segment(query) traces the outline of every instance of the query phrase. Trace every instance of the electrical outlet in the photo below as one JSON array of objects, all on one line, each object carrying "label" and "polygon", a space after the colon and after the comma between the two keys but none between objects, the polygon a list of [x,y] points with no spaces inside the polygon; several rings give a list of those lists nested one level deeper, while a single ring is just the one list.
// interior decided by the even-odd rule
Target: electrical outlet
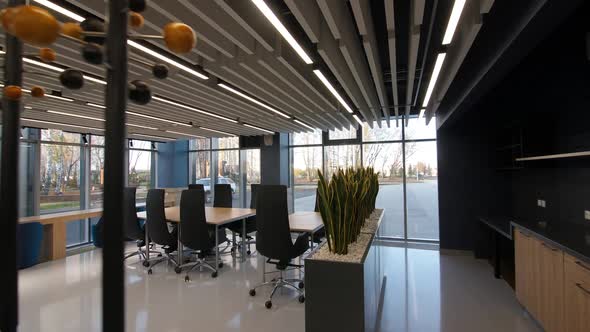
[{"label": "electrical outlet", "polygon": [[586,220],[590,221],[590,211],[586,210],[584,212],[584,216],[585,220]]},{"label": "electrical outlet", "polygon": [[546,207],[546,203],[545,200],[538,199],[537,201],[537,205],[538,207],[542,207],[544,208]]},{"label": "electrical outlet", "polygon": [[542,202],[542,207],[545,208],[546,208],[546,201],[544,200],[540,201]]}]

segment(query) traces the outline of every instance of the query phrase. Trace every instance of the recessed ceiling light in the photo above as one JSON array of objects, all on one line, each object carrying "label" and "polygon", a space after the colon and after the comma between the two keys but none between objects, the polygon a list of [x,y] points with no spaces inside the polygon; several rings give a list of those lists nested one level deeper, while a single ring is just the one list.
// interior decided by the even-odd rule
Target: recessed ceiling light
[{"label": "recessed ceiling light", "polygon": [[282,112],[251,97],[227,85],[223,83],[218,83],[218,86],[222,87],[222,88],[235,94],[250,101],[271,111],[283,117],[287,118],[291,118],[289,115]]},{"label": "recessed ceiling light", "polygon": [[243,125],[250,128],[258,130],[264,132],[272,134],[275,134],[275,132],[265,129],[252,125],[245,123]]},{"label": "recessed ceiling light", "polygon": [[362,127],[363,123],[359,116],[355,114],[353,114],[353,118],[360,124],[358,125],[361,125]]},{"label": "recessed ceiling light", "polygon": [[182,135],[190,137],[200,138],[204,138],[206,137],[191,134],[185,133],[174,131],[166,130],[165,132],[173,134]]},{"label": "recessed ceiling light", "polygon": [[320,70],[317,69],[312,71],[315,73],[315,74],[322,82],[335,97],[348,112],[352,114],[354,112],[353,111],[343,98],[336,90]]},{"label": "recessed ceiling light", "polygon": [[92,120],[98,121],[105,122],[105,119],[104,119],[93,117],[82,115],[64,112],[59,111],[47,110],[48,113],[63,115],[79,118],[87,119]]},{"label": "recessed ceiling light", "polygon": [[431,78],[428,86],[422,107],[425,108],[427,107],[437,80],[439,75],[446,56],[446,53],[440,53],[437,57]]},{"label": "recessed ceiling light", "polygon": [[102,128],[90,127],[75,125],[50,121],[32,119],[28,118],[21,118],[22,121],[32,122],[48,124],[53,125],[67,126],[68,127],[86,129],[101,131],[105,131]]},{"label": "recessed ceiling light", "polygon": [[238,122],[235,120],[206,111],[190,106],[180,103],[164,98],[156,96],[153,96],[152,99],[158,101],[162,102],[179,107],[196,112],[209,116],[224,120],[229,122],[236,123]]},{"label": "recessed ceiling light", "polygon": [[455,0],[451,14],[443,40],[442,44],[447,45],[451,43],[454,34],[456,29],[462,12],[466,2],[466,0]]},{"label": "recessed ceiling light", "polygon": [[237,136],[231,133],[226,132],[218,130],[205,127],[199,127],[199,129],[205,130],[213,132],[215,132],[226,135],[233,136]]},{"label": "recessed ceiling light", "polygon": [[286,28],[263,0],[252,0],[252,1],[262,13],[271,23],[285,39],[295,51],[303,60],[307,64],[311,64],[314,62],[312,60],[304,50]]},{"label": "recessed ceiling light", "polygon": [[295,122],[312,130],[315,130],[315,128],[313,128],[313,127],[309,125],[304,122],[297,119],[294,119],[294,123]]}]

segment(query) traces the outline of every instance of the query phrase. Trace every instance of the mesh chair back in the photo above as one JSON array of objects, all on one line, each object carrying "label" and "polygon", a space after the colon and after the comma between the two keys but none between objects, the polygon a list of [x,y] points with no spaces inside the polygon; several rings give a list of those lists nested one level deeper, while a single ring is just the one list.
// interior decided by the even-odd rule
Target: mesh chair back
[{"label": "mesh chair back", "polygon": [[125,237],[131,239],[136,240],[140,240],[144,239],[144,233],[140,226],[137,216],[136,205],[136,187],[125,187],[124,190],[123,200],[124,206],[123,225],[124,223],[124,233]]},{"label": "mesh chair back", "polygon": [[164,199],[165,193],[164,189],[150,189],[148,192],[146,202],[146,214],[147,218],[148,234],[152,241],[160,245],[173,245],[175,241],[169,232],[168,229],[165,216],[165,212]]},{"label": "mesh chair back", "polygon": [[265,257],[276,259],[290,259],[291,250],[293,246],[291,238],[288,215],[287,194],[287,190],[286,186],[280,185],[259,185],[257,189],[256,210],[256,223],[257,231],[256,246],[258,251]]},{"label": "mesh chair back", "polygon": [[215,184],[214,191],[214,200],[213,207],[221,207],[232,208],[232,192],[231,185],[227,184]]},{"label": "mesh chair back", "polygon": [[188,187],[189,190],[194,189],[199,189],[204,191],[204,185],[202,184],[189,184]]},{"label": "mesh chair back", "polygon": [[181,241],[184,245],[194,250],[206,250],[213,247],[213,240],[209,233],[209,229],[206,222],[206,217],[204,204],[205,202],[205,195],[203,190],[194,189],[190,190],[184,190],[181,195],[180,208],[180,217],[182,226]]}]

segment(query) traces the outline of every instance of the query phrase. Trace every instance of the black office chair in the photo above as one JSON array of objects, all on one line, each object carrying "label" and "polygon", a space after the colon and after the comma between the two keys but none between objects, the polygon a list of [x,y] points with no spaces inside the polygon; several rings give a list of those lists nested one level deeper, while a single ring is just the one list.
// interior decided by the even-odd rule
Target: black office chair
[{"label": "black office chair", "polygon": [[124,235],[127,239],[136,240],[137,250],[126,254],[124,260],[134,256],[139,256],[143,261],[144,266],[149,266],[145,252],[142,248],[146,246],[145,239],[145,234],[144,227],[141,226],[137,217],[136,206],[136,187],[125,187],[124,190],[123,201],[124,205],[123,218]]},{"label": "black office chair", "polygon": [[185,277],[186,282],[190,281],[189,273],[197,268],[205,267],[211,270],[213,278],[217,277],[217,269],[206,260],[207,253],[215,246],[215,242],[214,231],[207,225],[204,205],[205,197],[205,192],[201,189],[184,190],[181,195],[180,208],[180,217],[182,225],[181,241],[184,246],[196,251],[197,258],[195,262],[181,265],[181,268],[190,267]]},{"label": "black office chair", "polygon": [[[233,195],[231,185],[227,184],[214,184],[214,196],[213,207],[218,207],[231,208],[233,204]],[[218,237],[219,243],[227,242],[229,247],[229,240],[226,233],[226,227],[221,225],[218,229]],[[214,225],[210,227],[214,230]],[[227,251],[227,246],[223,249]]]},{"label": "black office chair", "polygon": [[161,246],[164,251],[165,256],[152,262],[148,274],[152,274],[152,267],[164,261],[171,262],[175,265],[175,269],[176,273],[180,273],[180,263],[170,255],[177,250],[178,233],[177,228],[174,228],[173,233],[169,232],[167,222],[165,216],[165,207],[164,203],[165,191],[162,189],[150,189],[148,192],[146,202],[146,221],[148,229],[148,235],[151,241]]},{"label": "black office chair", "polygon": [[302,303],[306,300],[302,289],[304,285],[303,281],[299,279],[284,279],[284,272],[288,267],[301,268],[301,265],[292,264],[291,260],[303,254],[309,247],[309,238],[307,234],[303,233],[299,235],[293,245],[289,225],[287,195],[287,190],[286,186],[278,185],[260,185],[258,189],[256,206],[257,216],[256,220],[257,232],[257,249],[259,253],[268,258],[266,262],[275,265],[280,274],[279,277],[274,279],[269,282],[262,283],[249,290],[249,295],[255,296],[257,288],[266,285],[272,285],[273,289],[268,300],[265,305],[269,310],[272,306],[272,298],[278,288],[284,287],[288,287],[296,290],[299,294],[298,301]]},{"label": "black office chair", "polygon": [[[256,243],[252,236],[248,235],[257,232],[256,225],[256,216],[246,218],[246,235],[242,234],[243,230],[243,226],[241,221],[234,222],[228,225],[228,227],[231,231],[235,238],[235,233],[239,234],[242,240],[239,242],[237,247],[239,248],[243,245],[248,245],[247,254],[250,255],[251,253],[251,244]],[[257,193],[258,184],[251,184],[251,192],[250,209],[256,209]],[[235,251],[235,242],[233,248],[232,246],[232,251]]]},{"label": "black office chair", "polygon": [[189,190],[194,189],[200,189],[204,191],[204,185],[202,184],[189,184],[188,187]]}]

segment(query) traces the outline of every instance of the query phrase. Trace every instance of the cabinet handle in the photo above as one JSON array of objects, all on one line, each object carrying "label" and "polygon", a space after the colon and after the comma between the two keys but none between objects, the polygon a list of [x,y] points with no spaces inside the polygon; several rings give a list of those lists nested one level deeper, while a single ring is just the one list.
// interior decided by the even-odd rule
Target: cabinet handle
[{"label": "cabinet handle", "polygon": [[548,245],[543,242],[541,242],[541,245],[544,247],[549,249],[554,252],[558,251],[559,250]]},{"label": "cabinet handle", "polygon": [[590,268],[585,265],[581,262],[579,261],[575,261],[575,264],[587,270],[590,270]]},{"label": "cabinet handle", "polygon": [[587,294],[589,294],[590,296],[590,290],[588,290],[581,285],[580,283],[576,283],[576,286]]}]

